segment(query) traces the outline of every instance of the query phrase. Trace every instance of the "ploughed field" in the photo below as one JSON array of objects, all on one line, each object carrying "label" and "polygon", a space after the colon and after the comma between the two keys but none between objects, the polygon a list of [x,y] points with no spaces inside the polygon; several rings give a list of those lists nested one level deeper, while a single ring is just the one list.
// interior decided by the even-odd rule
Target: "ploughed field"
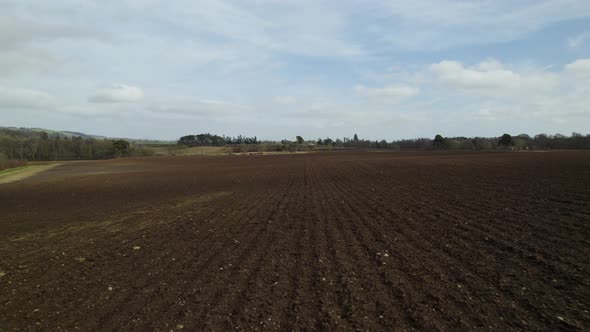
[{"label": "ploughed field", "polygon": [[19,182],[0,185],[0,330],[85,330],[318,329],[423,330],[590,329],[590,152],[456,154],[344,152],[263,156],[170,157],[67,163]]}]

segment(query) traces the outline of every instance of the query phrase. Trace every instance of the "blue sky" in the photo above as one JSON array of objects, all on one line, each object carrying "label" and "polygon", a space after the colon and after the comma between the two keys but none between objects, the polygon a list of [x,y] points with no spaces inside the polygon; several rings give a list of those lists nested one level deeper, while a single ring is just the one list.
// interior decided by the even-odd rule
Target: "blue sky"
[{"label": "blue sky", "polygon": [[52,1],[0,0],[0,125],[72,130],[118,137],[173,139],[186,134],[204,132],[231,135],[253,135],[269,139],[353,136],[375,139],[431,137],[438,133],[448,136],[498,136],[504,133],[590,133],[590,2],[577,0],[467,1],[435,0],[416,1],[346,0],[340,1],[280,0],[227,1],[166,1],[146,0],[98,1],[56,0]]}]

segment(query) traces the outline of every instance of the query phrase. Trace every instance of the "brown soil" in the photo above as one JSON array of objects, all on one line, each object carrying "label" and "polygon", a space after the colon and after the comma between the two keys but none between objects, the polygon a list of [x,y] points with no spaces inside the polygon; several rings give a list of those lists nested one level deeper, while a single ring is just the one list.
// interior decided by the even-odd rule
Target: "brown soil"
[{"label": "brown soil", "polygon": [[141,158],[65,164],[18,182],[0,185],[0,330],[179,330],[226,329],[467,330],[590,330],[590,152],[463,154],[385,153],[342,152],[293,155]]}]

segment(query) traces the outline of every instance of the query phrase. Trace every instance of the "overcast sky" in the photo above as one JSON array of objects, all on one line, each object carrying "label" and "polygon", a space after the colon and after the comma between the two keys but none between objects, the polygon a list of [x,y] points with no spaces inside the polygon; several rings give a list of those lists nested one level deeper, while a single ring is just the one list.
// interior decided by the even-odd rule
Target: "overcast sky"
[{"label": "overcast sky", "polygon": [[343,0],[162,1],[140,0],[94,1],[72,0],[0,0],[0,126],[38,127],[120,137],[174,139],[186,134],[206,132],[229,135],[243,134],[272,139],[291,138],[298,134],[306,138],[351,136],[357,132],[360,138],[385,139],[443,136],[499,136],[503,133],[590,133],[590,0],[500,0],[476,1],[428,0],[399,1]]}]

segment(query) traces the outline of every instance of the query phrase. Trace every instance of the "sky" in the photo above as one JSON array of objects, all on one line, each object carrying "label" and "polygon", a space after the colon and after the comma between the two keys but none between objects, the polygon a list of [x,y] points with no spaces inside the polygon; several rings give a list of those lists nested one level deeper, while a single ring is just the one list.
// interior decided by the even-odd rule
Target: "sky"
[{"label": "sky", "polygon": [[161,139],[176,139],[183,135],[209,132],[215,134],[256,136],[260,139],[350,137],[357,133],[361,139],[391,139],[443,136],[500,136],[504,133],[590,134],[590,0],[516,0],[461,1],[447,0],[333,0],[213,0],[116,0],[89,1],[79,0],[0,0],[0,126],[35,127],[117,137]]}]

